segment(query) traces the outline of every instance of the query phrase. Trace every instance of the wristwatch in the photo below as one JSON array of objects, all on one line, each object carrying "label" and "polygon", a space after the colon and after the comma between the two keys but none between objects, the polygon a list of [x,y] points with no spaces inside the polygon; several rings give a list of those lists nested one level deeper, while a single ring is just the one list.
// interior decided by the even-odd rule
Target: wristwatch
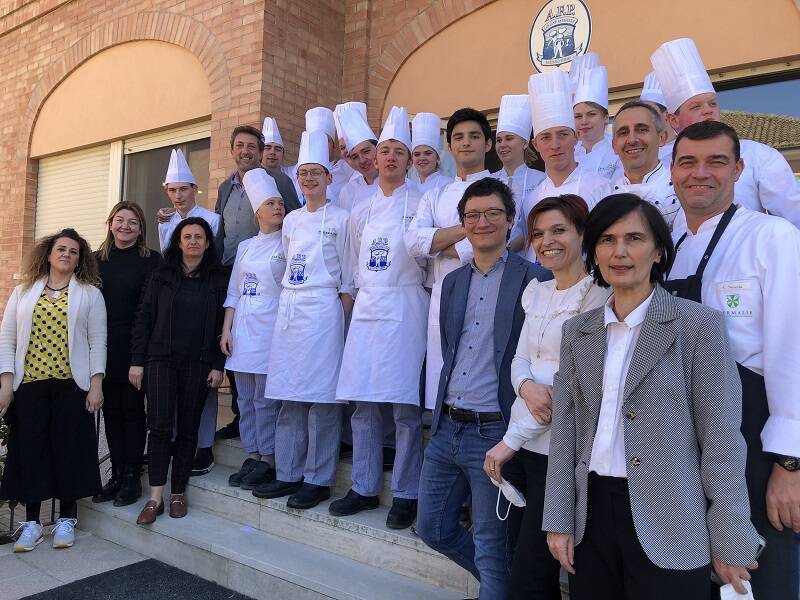
[{"label": "wristwatch", "polygon": [[800,458],[791,456],[783,455],[775,455],[775,462],[784,469],[790,472],[800,471]]}]

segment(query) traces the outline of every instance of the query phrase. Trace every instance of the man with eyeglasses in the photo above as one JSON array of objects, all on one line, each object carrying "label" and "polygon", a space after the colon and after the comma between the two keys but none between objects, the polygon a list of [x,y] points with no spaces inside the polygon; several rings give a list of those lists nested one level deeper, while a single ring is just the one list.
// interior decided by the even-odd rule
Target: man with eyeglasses
[{"label": "man with eyeglasses", "polygon": [[[426,544],[449,558],[474,575],[481,583],[480,598],[507,598],[509,589],[511,546],[507,524],[495,515],[499,492],[483,471],[485,455],[504,435],[516,394],[511,381],[510,368],[525,315],[520,301],[523,291],[532,279],[551,279],[549,272],[508,251],[506,246],[515,218],[515,207],[510,187],[495,179],[485,178],[470,184],[456,208],[473,253],[472,261],[447,275],[442,283],[440,315],[441,350],[444,357],[431,429],[431,437],[425,452],[420,482],[417,531]],[[459,509],[469,497],[472,510],[472,532],[459,525]]]}]

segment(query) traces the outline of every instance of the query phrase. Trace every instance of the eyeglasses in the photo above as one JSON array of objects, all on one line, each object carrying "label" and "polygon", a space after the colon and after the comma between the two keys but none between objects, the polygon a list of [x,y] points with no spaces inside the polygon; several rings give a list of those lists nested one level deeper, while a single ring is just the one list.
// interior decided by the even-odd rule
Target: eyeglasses
[{"label": "eyeglasses", "polygon": [[309,177],[314,178],[318,178],[325,174],[325,171],[321,169],[314,169],[312,170],[298,170],[297,173],[298,178],[307,178]]},{"label": "eyeglasses", "polygon": [[492,208],[484,211],[471,211],[463,214],[462,220],[466,224],[474,225],[478,223],[482,214],[484,216],[487,222],[494,222],[498,221],[506,215],[506,209]]}]

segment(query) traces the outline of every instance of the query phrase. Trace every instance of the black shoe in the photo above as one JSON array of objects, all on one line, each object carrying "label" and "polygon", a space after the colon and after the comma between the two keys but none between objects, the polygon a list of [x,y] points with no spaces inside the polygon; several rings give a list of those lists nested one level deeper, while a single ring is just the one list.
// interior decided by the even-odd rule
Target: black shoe
[{"label": "black shoe", "polygon": [[383,471],[386,472],[392,471],[394,463],[396,452],[395,448],[387,447],[383,447]]},{"label": "black shoe", "polygon": [[227,425],[223,427],[216,431],[215,435],[215,439],[232,439],[240,437],[239,426],[239,417],[237,414],[232,421]]},{"label": "black shoe", "polygon": [[110,479],[92,499],[92,503],[102,503],[114,500],[122,484],[123,468],[121,467],[112,467],[112,475]]},{"label": "black shoe", "polygon": [[316,506],[322,501],[330,498],[330,488],[327,486],[319,486],[305,482],[300,489],[288,498],[287,503],[287,508],[302,509],[308,509]]},{"label": "black shoe", "polygon": [[198,448],[192,466],[191,476],[201,476],[207,474],[214,466],[214,460],[212,448]]},{"label": "black shoe", "polygon": [[270,482],[276,480],[276,473],[274,468],[270,467],[270,465],[263,461],[257,461],[257,463],[248,474],[241,479],[240,487],[244,490],[252,490],[259,486]]},{"label": "black shoe", "polygon": [[280,481],[276,480],[260,485],[253,489],[252,493],[255,497],[271,499],[285,496],[293,494],[299,490],[302,486],[303,481],[291,482]]},{"label": "black shoe", "polygon": [[378,496],[363,496],[350,489],[345,497],[335,501],[330,504],[329,509],[330,514],[337,516],[346,516],[355,514],[364,510],[368,510],[377,508],[379,504],[379,500]]},{"label": "black shoe", "polygon": [[139,465],[128,465],[125,467],[122,484],[114,500],[113,505],[117,507],[121,507],[130,505],[138,501],[142,495],[141,476],[141,469]]},{"label": "black shoe", "polygon": [[391,529],[404,529],[410,527],[413,523],[416,517],[417,511],[417,499],[412,499],[394,498],[386,520],[386,526]]},{"label": "black shoe", "polygon": [[239,487],[243,478],[250,473],[259,461],[253,458],[247,458],[243,463],[239,471],[229,476],[228,485],[234,487]]}]

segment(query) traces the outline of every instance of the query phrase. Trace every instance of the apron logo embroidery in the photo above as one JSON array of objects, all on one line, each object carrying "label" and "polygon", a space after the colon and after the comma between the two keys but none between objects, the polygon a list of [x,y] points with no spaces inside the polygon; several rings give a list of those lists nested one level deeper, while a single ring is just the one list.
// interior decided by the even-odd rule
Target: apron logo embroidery
[{"label": "apron logo embroidery", "polygon": [[367,269],[371,271],[382,271],[387,269],[392,263],[388,260],[388,256],[390,249],[387,238],[383,237],[378,237],[373,240],[369,247],[370,253],[369,261],[366,265]]},{"label": "apron logo embroidery", "polygon": [[298,285],[305,283],[308,279],[305,273],[307,255],[300,253],[294,255],[291,261],[290,267],[289,284]]},{"label": "apron logo embroidery", "polygon": [[253,273],[245,273],[245,279],[243,283],[243,295],[248,296],[254,296],[258,295],[257,292],[258,284],[258,280],[257,276]]},{"label": "apron logo embroidery", "polygon": [[729,308],[738,308],[740,301],[738,294],[728,294],[726,298],[726,303]]}]

